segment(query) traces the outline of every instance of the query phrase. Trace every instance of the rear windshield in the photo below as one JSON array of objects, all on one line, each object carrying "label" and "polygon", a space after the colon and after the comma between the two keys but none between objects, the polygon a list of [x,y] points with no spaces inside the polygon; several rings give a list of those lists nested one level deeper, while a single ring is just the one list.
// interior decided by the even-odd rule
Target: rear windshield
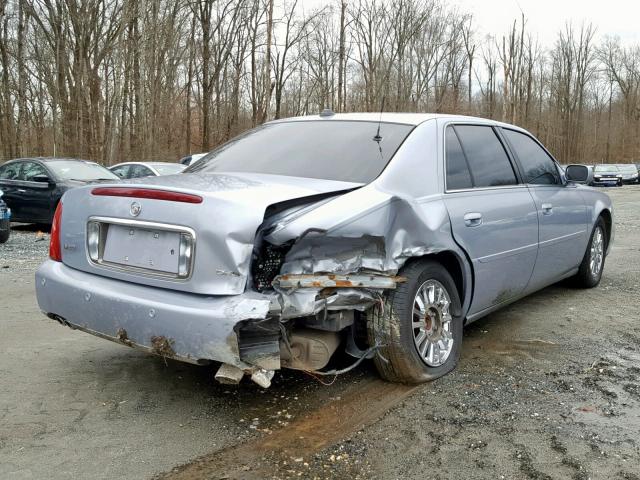
[{"label": "rear windshield", "polygon": [[119,180],[119,177],[107,169],[95,163],[86,161],[60,160],[46,162],[47,167],[51,169],[57,178],[61,180],[77,180],[81,181],[100,180]]},{"label": "rear windshield", "polygon": [[188,168],[185,172],[251,172],[362,183],[369,183],[380,174],[398,148],[414,127],[410,125],[356,121],[298,121],[263,125],[247,132],[216,149]]}]

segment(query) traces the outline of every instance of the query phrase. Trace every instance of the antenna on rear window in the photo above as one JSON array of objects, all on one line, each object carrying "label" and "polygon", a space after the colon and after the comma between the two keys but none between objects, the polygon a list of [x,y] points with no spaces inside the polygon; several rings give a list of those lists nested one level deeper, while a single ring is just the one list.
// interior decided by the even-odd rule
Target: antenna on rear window
[{"label": "antenna on rear window", "polygon": [[380,134],[381,123],[382,117],[382,112],[383,114],[385,104],[386,96],[383,96],[378,125],[376,134],[373,138],[373,140],[379,143],[381,142],[383,138]]}]

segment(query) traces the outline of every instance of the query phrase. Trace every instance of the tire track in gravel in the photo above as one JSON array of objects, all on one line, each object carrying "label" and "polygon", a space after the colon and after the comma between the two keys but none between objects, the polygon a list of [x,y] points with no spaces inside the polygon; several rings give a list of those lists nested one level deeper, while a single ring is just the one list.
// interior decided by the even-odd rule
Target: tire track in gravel
[{"label": "tire track in gravel", "polygon": [[249,480],[266,478],[277,474],[278,459],[305,458],[334,444],[363,428],[375,422],[391,409],[407,398],[422,386],[395,384],[375,378],[370,378],[347,388],[339,398],[314,410],[288,425],[263,436],[244,443],[211,453],[155,477],[156,480],[190,480],[216,478]]}]

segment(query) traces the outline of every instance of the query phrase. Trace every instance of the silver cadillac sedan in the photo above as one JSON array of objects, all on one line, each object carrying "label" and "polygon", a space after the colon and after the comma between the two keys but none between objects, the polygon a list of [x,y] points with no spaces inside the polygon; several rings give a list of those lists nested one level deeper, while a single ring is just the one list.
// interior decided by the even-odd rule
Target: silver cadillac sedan
[{"label": "silver cadillac sedan", "polygon": [[[463,326],[550,284],[569,278],[585,289],[598,285],[614,234],[612,203],[607,195],[584,185],[592,180],[590,168],[572,164],[564,175],[553,157],[533,136],[518,127],[479,118],[425,114],[335,114],[325,111],[321,115],[274,121],[255,128],[219,147],[180,175],[139,179],[122,183],[91,185],[67,191],[58,207],[51,233],[50,258],[36,272],[37,297],[41,311],[61,324],[162,356],[196,364],[218,363],[217,380],[237,384],[245,375],[266,388],[277,369],[290,368],[334,376],[370,358],[386,380],[410,383],[432,380],[452,370],[460,358]],[[340,349],[354,358],[341,370],[332,358]]]}]

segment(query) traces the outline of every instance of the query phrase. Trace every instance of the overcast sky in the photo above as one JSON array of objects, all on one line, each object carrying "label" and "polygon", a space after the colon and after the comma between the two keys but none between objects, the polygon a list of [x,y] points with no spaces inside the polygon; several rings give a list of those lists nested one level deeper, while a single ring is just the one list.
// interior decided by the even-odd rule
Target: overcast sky
[{"label": "overcast sky", "polygon": [[617,35],[627,44],[640,44],[640,0],[634,0],[503,0],[449,0],[449,5],[459,5],[461,10],[473,13],[478,29],[485,33],[500,34],[507,31],[515,18],[519,18],[522,10],[526,17],[529,31],[539,36],[541,43],[548,46],[553,44],[558,32],[569,20],[578,25],[583,21],[592,23],[596,26],[598,35]]},{"label": "overcast sky", "polygon": [[[500,35],[507,32],[514,19],[520,18],[520,8],[526,15],[529,31],[537,35],[544,46],[552,46],[559,30],[571,19],[578,26],[583,20],[594,24],[597,28],[598,37],[606,34],[619,36],[627,44],[640,44],[640,0],[442,0],[450,6],[458,5],[461,10],[473,14],[479,35],[489,34]],[[303,6],[312,8],[319,5],[335,4],[338,0],[300,0]]]}]

